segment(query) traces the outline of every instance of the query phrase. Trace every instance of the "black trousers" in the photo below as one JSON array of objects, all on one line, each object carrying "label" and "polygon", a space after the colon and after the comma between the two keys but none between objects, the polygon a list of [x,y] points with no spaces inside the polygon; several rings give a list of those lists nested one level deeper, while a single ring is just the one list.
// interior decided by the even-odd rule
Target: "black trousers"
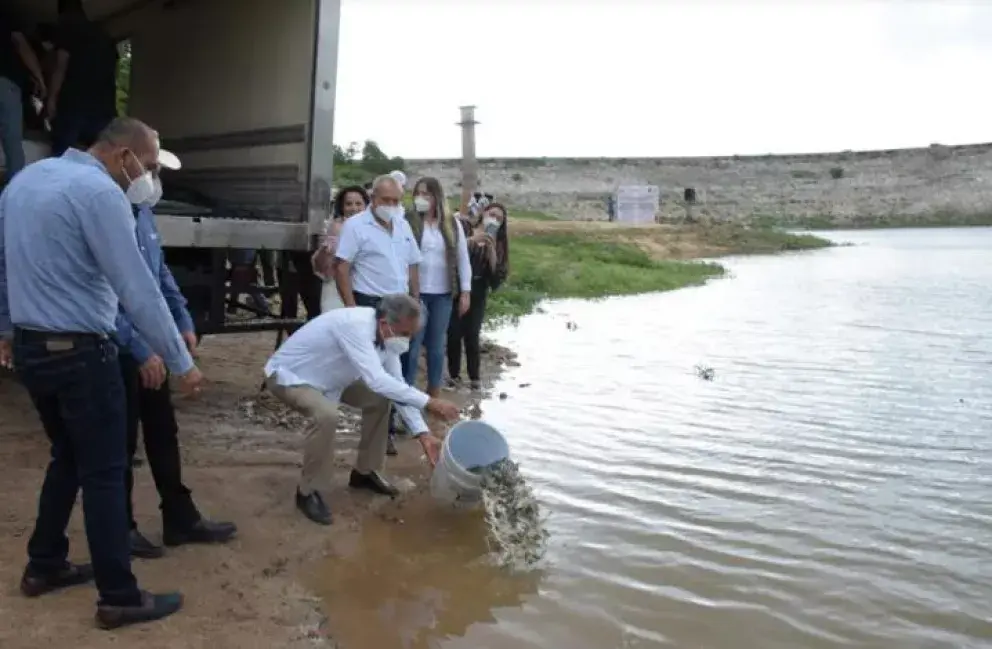
[{"label": "black trousers", "polygon": [[126,436],[123,387],[118,364],[118,349],[110,340],[89,334],[52,334],[16,329],[13,350],[17,371],[34,404],[51,444],[51,457],[39,497],[36,525],[28,544],[29,572],[37,576],[56,574],[65,568],[70,543],[65,533],[80,488],[82,492],[84,524],[97,588],[102,604],[125,606],[138,605],[142,599],[131,567],[125,506]]},{"label": "black trousers", "polygon": [[489,289],[487,282],[481,279],[473,279],[471,288],[470,307],[464,316],[459,315],[457,305],[455,303],[449,323],[446,349],[449,376],[456,380],[461,374],[462,344],[464,345],[468,375],[471,381],[480,381],[481,350],[480,343]]},{"label": "black trousers", "polygon": [[183,484],[180,452],[178,440],[178,427],[168,382],[157,389],[146,389],[140,384],[139,364],[131,354],[120,353],[120,364],[126,395],[127,441],[128,465],[125,480],[127,495],[127,512],[131,528],[136,528],[133,512],[133,462],[137,446],[139,424],[142,430],[147,459],[159,497],[164,527],[177,530],[185,530],[200,520],[200,515],[192,499],[190,490]]}]

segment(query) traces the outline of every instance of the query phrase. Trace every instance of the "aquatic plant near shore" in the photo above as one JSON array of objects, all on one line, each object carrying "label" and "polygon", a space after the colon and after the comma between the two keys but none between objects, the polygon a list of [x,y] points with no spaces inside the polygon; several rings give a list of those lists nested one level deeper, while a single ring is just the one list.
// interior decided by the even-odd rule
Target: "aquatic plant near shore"
[{"label": "aquatic plant near shore", "polygon": [[519,470],[519,465],[508,458],[488,466],[469,469],[481,474],[482,501],[488,532],[488,543],[496,565],[513,570],[529,570],[539,563],[545,554],[549,535],[536,498],[531,487]]}]

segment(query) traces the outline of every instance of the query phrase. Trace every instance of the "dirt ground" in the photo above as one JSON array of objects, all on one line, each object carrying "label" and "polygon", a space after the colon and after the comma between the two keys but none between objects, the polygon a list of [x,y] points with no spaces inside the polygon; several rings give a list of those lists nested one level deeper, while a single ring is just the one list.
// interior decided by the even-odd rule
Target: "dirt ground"
[{"label": "dirt ground", "polygon": [[[260,395],[261,368],[274,347],[275,333],[206,337],[201,347],[200,366],[211,383],[197,400],[177,398],[186,481],[203,513],[217,520],[230,520],[239,524],[239,537],[228,546],[171,548],[164,559],[133,562],[141,586],[152,591],[180,589],[187,598],[183,612],[167,620],[110,633],[95,629],[93,622],[96,594],[92,587],[77,588],[31,601],[20,596],[17,590],[49,448],[26,392],[8,375],[0,375],[0,519],[0,648],[29,649],[46,646],[73,646],[79,649],[140,646],[144,649],[234,649],[337,646],[319,601],[303,584],[315,561],[354,541],[365,517],[387,506],[389,499],[351,492],[345,484],[356,444],[357,413],[343,418],[337,462],[341,466],[336,487],[328,499],[336,519],[330,528],[317,527],[296,512],[293,498],[299,469],[304,420],[280,408],[268,395]],[[414,440],[399,440],[400,456],[389,459],[386,470],[410,491],[401,498],[420,498],[430,473]],[[140,528],[153,539],[160,539],[161,527],[157,498],[148,468],[141,467],[136,476],[136,514]],[[510,351],[488,345],[483,356],[485,379],[489,382],[504,366],[516,364]],[[71,559],[87,561],[88,553],[82,528],[81,507],[77,506],[70,528]],[[471,417],[478,404],[466,393],[449,393]]]}]

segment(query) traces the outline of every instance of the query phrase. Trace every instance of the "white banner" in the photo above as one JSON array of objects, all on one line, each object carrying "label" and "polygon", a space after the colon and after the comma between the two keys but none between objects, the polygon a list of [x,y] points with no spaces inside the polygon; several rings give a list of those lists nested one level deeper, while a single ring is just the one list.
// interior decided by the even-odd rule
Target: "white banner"
[{"label": "white banner", "polygon": [[626,223],[653,223],[660,204],[660,190],[658,186],[631,186],[620,186],[616,193],[616,221]]}]

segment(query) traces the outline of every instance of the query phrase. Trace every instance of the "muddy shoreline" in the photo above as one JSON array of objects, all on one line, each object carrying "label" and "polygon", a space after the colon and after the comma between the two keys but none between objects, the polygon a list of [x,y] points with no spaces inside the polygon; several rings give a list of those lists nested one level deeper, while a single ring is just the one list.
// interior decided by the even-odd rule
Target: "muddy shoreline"
[{"label": "muddy shoreline", "polygon": [[[285,647],[338,647],[320,601],[305,584],[312,562],[353,544],[366,517],[390,510],[390,500],[352,492],[344,485],[357,442],[355,413],[342,418],[337,461],[340,472],[328,500],[336,518],[331,528],[320,528],[296,513],[293,497],[299,470],[304,421],[259,393],[261,368],[276,343],[273,332],[207,337],[202,344],[200,364],[211,384],[197,401],[177,398],[186,481],[204,514],[239,524],[239,537],[228,546],[178,548],[156,561],[135,561],[134,568],[142,586],[150,590],[181,589],[186,598],[185,611],[163,622],[110,633],[93,628],[95,593],[92,587],[79,588],[35,600],[27,600],[16,592],[48,454],[47,441],[25,391],[8,375],[0,375],[0,487],[5,496],[0,507],[0,596],[0,648],[21,649],[70,644],[78,649],[97,649],[120,643],[151,649],[237,649]],[[387,472],[410,490],[398,500],[422,498],[429,473],[415,440],[400,440],[398,457],[388,459]],[[153,539],[160,540],[161,528],[157,498],[147,466],[136,471],[136,515],[140,528]],[[516,365],[511,351],[488,344],[483,353],[484,380],[488,385],[507,366]],[[69,528],[71,559],[84,561],[88,557],[79,502]],[[479,403],[468,393],[447,393],[471,416]]]}]

